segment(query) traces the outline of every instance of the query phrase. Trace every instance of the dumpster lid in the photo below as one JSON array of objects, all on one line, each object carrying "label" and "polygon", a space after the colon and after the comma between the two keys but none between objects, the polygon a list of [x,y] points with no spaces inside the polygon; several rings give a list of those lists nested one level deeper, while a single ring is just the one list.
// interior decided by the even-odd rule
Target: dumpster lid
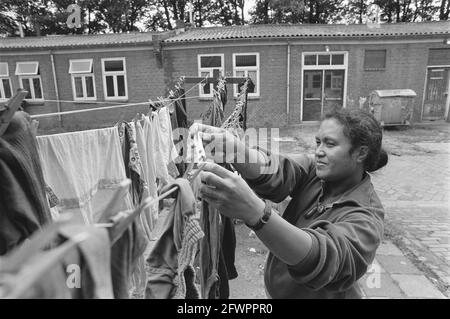
[{"label": "dumpster lid", "polygon": [[417,95],[416,94],[413,90],[409,89],[395,89],[393,90],[375,90],[371,93],[374,93],[378,95],[380,97],[392,97],[397,96],[414,97]]}]

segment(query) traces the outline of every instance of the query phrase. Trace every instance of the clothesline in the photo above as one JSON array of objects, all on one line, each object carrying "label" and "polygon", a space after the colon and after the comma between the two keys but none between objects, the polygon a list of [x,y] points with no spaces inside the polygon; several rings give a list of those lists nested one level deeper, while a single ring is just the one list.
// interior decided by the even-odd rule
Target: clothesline
[{"label": "clothesline", "polygon": [[[128,104],[124,104],[111,106],[99,108],[93,108],[78,110],[60,112],[32,115],[31,118],[37,118],[53,116],[65,115],[79,113],[94,111],[101,111],[109,109],[121,108],[126,107],[132,106],[147,105],[151,102],[147,101],[146,102],[132,103]],[[189,99],[198,98],[201,96],[194,96],[192,97],[188,97],[176,99],[171,99],[159,100],[162,102],[170,102],[172,103],[178,100],[185,99]]]},{"label": "clothesline", "polygon": [[[82,113],[86,112],[112,109],[133,106],[146,105],[150,103],[149,101],[145,101],[147,102],[132,103],[116,105],[99,108],[94,108],[78,110],[59,112],[40,114],[32,115],[31,118],[38,118],[54,116],[66,115],[71,114]],[[198,85],[199,85],[209,77],[205,75],[205,77],[182,95],[184,96],[176,99],[158,99],[158,102],[169,102],[171,104],[179,100],[186,99],[200,98],[200,96],[185,97],[186,94]],[[57,102],[67,102],[78,103],[78,101],[56,100],[44,100],[42,101]],[[96,102],[98,103],[108,103],[110,102]]]}]

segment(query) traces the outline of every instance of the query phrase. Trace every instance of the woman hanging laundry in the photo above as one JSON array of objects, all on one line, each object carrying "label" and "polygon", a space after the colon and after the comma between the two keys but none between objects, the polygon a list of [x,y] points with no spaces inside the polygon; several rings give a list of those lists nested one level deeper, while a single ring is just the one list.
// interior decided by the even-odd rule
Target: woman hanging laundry
[{"label": "woman hanging laundry", "polygon": [[[224,215],[242,220],[251,228],[270,251],[265,268],[265,285],[268,298],[361,298],[357,280],[363,276],[372,262],[383,235],[384,209],[374,189],[369,173],[375,171],[387,164],[387,154],[382,148],[382,129],[372,115],[359,110],[343,109],[327,115],[322,122],[316,137],[316,149],[314,158],[304,155],[295,160],[260,149],[250,149],[232,134],[222,129],[204,125],[193,126],[192,133],[200,130],[204,143],[212,143],[216,150],[215,159],[217,159],[217,149],[236,150],[233,165],[243,178],[214,163],[207,163],[200,175],[201,181],[200,196]],[[278,215],[264,199],[280,202],[290,195],[292,199],[282,216]],[[241,152],[245,153],[246,162],[235,162]],[[267,169],[271,167],[276,167],[271,172]]]}]

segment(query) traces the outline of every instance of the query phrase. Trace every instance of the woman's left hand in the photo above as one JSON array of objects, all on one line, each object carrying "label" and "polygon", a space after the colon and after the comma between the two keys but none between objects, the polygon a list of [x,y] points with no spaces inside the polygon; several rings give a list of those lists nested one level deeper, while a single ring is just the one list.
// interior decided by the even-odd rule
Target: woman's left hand
[{"label": "woman's left hand", "polygon": [[226,216],[243,220],[244,222],[252,225],[257,223],[259,219],[263,214],[265,204],[263,200],[258,197],[241,177],[234,173],[214,163],[206,163],[203,167],[200,177],[202,184],[199,189],[199,194],[202,199]]}]

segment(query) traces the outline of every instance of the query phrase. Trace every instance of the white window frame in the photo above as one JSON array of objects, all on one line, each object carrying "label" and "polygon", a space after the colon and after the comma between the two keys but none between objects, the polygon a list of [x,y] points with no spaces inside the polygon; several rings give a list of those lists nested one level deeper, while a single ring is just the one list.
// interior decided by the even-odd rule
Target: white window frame
[{"label": "white window frame", "polygon": [[[300,122],[304,121],[303,120],[303,101],[304,87],[303,83],[304,79],[304,70],[315,70],[319,71],[324,70],[345,70],[344,76],[343,101],[343,108],[346,108],[347,96],[347,90],[348,68],[348,51],[332,51],[328,52],[320,51],[306,51],[302,53],[301,59],[302,75],[301,77],[302,81],[300,99]],[[344,54],[344,63],[339,65],[318,65],[318,55],[330,55],[330,63],[332,63],[332,54]],[[317,55],[316,60],[316,65],[304,65],[305,55]],[[321,90],[324,90],[323,86]],[[322,94],[323,97],[323,91]]]},{"label": "white window frame", "polygon": [[11,91],[11,98],[13,94],[13,89],[11,85],[11,80],[9,76],[9,68],[8,63],[4,62],[2,62],[1,64],[7,65],[6,66],[6,74],[2,75],[0,75],[0,101],[5,101],[9,99],[10,98],[6,98],[5,90],[3,84],[3,80],[8,80],[10,89]]},{"label": "white window frame", "polygon": [[[19,83],[19,87],[23,89],[23,85],[22,81],[24,80],[28,80],[29,81],[30,91],[31,98],[27,99],[24,100],[29,101],[43,101],[44,99],[44,94],[41,75],[39,73],[39,62],[37,61],[26,61],[22,62],[17,62],[16,65],[16,69],[15,74],[18,75]],[[36,64],[36,70],[35,72],[25,73],[19,73],[18,70],[19,64],[34,64],[32,63]],[[39,79],[39,81],[41,92],[42,97],[40,98],[36,98],[35,95],[34,87],[33,83],[33,79]]]},{"label": "white window frame", "polygon": [[[34,75],[38,75],[39,73],[39,62],[37,61],[24,61],[20,62],[16,62],[16,67],[15,74],[19,76]],[[35,72],[25,73],[20,73],[18,72],[19,64],[35,64],[36,66],[36,70]]]},{"label": "white window frame", "polygon": [[[218,53],[216,54],[198,54],[198,76],[203,78],[202,73],[207,72],[209,72],[209,76],[213,78],[213,73],[214,69],[219,69],[219,73],[220,71],[223,76],[225,74],[224,69],[225,71],[224,54]],[[203,69],[201,66],[201,57],[207,57],[209,56],[220,56],[221,58],[221,67],[219,68],[204,67]],[[203,93],[202,85],[199,85],[199,97],[202,98],[213,98],[213,84],[210,84],[210,93],[208,94]]]},{"label": "white window frame", "polygon": [[[237,72],[242,71],[240,72],[244,71],[244,76],[247,77],[249,71],[256,71],[256,88],[255,92],[251,93],[248,93],[248,97],[260,97],[260,56],[259,52],[252,52],[248,53],[233,53],[233,76],[236,77]],[[241,56],[243,55],[256,55],[256,66],[247,66],[243,67],[241,66],[237,67],[236,64],[236,56]],[[238,90],[238,86],[236,83],[234,86],[234,96],[237,97],[239,93]]]},{"label": "white window frame", "polygon": [[[127,74],[126,69],[126,57],[117,57],[115,58],[101,58],[102,66],[103,87],[104,91],[104,100],[128,100]],[[105,72],[105,61],[115,61],[120,59],[123,63],[123,71],[111,71]],[[117,76],[122,75],[124,76],[125,96],[118,96],[118,91]],[[115,96],[107,96],[107,87],[106,76],[113,76],[113,80],[114,90]]]},{"label": "white window frame", "polygon": [[[76,101],[88,101],[97,100],[96,93],[96,87],[95,78],[93,70],[93,59],[70,59],[69,62],[69,74],[71,74],[72,87],[73,95],[73,99]],[[72,64],[72,62],[85,62],[88,61],[91,63],[91,71],[90,73],[80,72],[71,72]],[[76,93],[75,78],[77,77],[81,77],[82,81],[82,85],[83,97],[77,97]],[[93,90],[94,96],[92,97],[87,97],[87,93],[86,78],[88,77],[92,77],[93,85]]]}]

